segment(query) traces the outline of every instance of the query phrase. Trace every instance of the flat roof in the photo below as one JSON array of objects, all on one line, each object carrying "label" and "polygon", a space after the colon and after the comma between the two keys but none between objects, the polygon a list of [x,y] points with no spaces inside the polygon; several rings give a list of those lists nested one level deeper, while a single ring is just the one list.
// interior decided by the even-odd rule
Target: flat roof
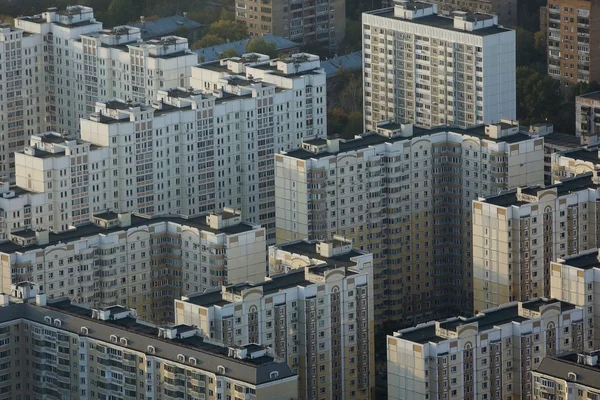
[{"label": "flat roof", "polygon": [[598,259],[598,250],[596,249],[595,251],[585,254],[581,254],[573,256],[568,258],[564,261],[563,265],[570,266],[577,268],[583,269],[585,270],[595,268],[600,268],[600,262]]},{"label": "flat roof", "polygon": [[333,257],[324,257],[317,252],[317,242],[311,243],[304,241],[300,241],[296,242],[292,242],[283,244],[276,246],[281,250],[310,257],[311,258],[322,260],[331,267],[351,267],[357,265],[351,258],[363,255],[363,254],[353,250],[343,254],[337,255]]},{"label": "flat roof", "polygon": [[600,91],[595,91],[597,92],[592,92],[585,94],[583,94],[576,97],[578,97],[590,99],[595,100],[600,100]]},{"label": "flat roof", "polygon": [[423,344],[431,342],[438,343],[448,339],[441,336],[436,335],[436,328],[434,324],[428,324],[428,325],[412,330],[406,332],[402,332],[401,338],[413,342]]},{"label": "flat roof", "polygon": [[[593,173],[586,173],[569,178],[555,184],[546,186],[534,186],[522,188],[521,193],[525,195],[538,196],[540,191],[556,188],[558,197],[575,192],[588,189],[596,189],[600,188],[600,185],[593,182]],[[496,195],[485,198],[484,202],[502,207],[519,206],[530,203],[531,202],[517,200],[517,193],[516,189],[512,189],[509,191],[500,193],[499,195]]]},{"label": "flat roof", "polygon": [[576,148],[581,146],[581,141],[579,137],[572,135],[556,132],[555,132],[542,136],[545,144],[560,146],[568,148]]},{"label": "flat roof", "polygon": [[467,135],[494,142],[516,143],[533,139],[532,137],[527,134],[521,132],[496,139],[485,134],[485,125],[482,125],[465,129],[456,127],[444,126],[427,129],[425,128],[413,127],[413,135],[408,137],[398,135],[398,136],[390,138],[374,132],[368,132],[362,135],[360,138],[340,141],[338,152],[324,152],[317,154],[301,149],[294,150],[286,153],[287,156],[303,160],[311,159],[312,158],[317,159],[341,153],[362,149],[371,146],[386,143],[391,143],[408,140],[414,138],[446,132]]},{"label": "flat roof", "polygon": [[125,231],[129,229],[161,222],[170,222],[189,226],[196,229],[217,234],[221,233],[230,235],[248,232],[254,230],[253,226],[243,222],[231,226],[215,229],[206,224],[206,216],[201,216],[190,218],[186,218],[175,216],[165,216],[150,218],[133,215],[131,217],[131,225],[127,227],[121,227],[103,228],[92,223],[78,227],[74,229],[60,233],[49,232],[49,244],[45,245],[41,245],[21,246],[12,242],[8,242],[0,243],[0,253],[4,253],[21,252],[44,248],[61,243],[66,243],[78,240],[84,237],[93,236],[99,234],[108,234],[120,231]]},{"label": "flat roof", "polygon": [[587,365],[578,363],[578,354],[574,353],[556,357],[544,357],[538,367],[535,371],[542,374],[565,380],[568,380],[568,373],[575,373],[578,385],[586,386],[600,391],[600,365]]},{"label": "flat roof", "polygon": [[598,154],[600,148],[596,147],[588,148],[590,147],[577,148],[579,149],[568,150],[560,153],[560,155],[566,157],[571,158],[576,160],[580,160],[588,162],[591,162],[595,164],[600,164],[600,158]]},{"label": "flat roof", "polygon": [[[371,11],[364,13],[386,18],[433,27],[462,33],[480,36],[487,36],[511,31],[511,30],[497,25],[468,31],[461,29],[454,28],[454,18],[442,16],[436,14],[417,18],[410,20],[394,16],[394,8],[387,8],[385,9]],[[473,22],[477,16],[477,15],[472,16],[466,15],[467,19]],[[484,17],[480,19],[488,19],[492,16],[485,14],[480,14]]]}]

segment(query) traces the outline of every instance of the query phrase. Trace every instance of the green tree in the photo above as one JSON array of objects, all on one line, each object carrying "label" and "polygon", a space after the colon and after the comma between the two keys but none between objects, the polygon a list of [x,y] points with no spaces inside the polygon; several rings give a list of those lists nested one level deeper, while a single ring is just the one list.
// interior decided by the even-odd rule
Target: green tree
[{"label": "green tree", "polygon": [[230,58],[235,57],[239,57],[239,55],[236,51],[235,48],[232,47],[225,50],[221,53],[219,58],[222,59]]},{"label": "green tree", "polygon": [[246,43],[245,50],[250,53],[253,52],[267,55],[272,58],[277,58],[278,54],[276,48],[275,42],[271,41],[267,41],[261,37],[259,38],[254,38],[250,40]]},{"label": "green tree", "polygon": [[332,108],[327,111],[327,131],[329,136],[332,136],[344,133],[348,124],[348,115],[342,110],[338,108]]},{"label": "green tree", "polygon": [[241,22],[228,20],[220,20],[211,24],[208,30],[208,34],[213,34],[227,41],[236,41],[244,39],[249,36],[246,24]]},{"label": "green tree", "polygon": [[136,20],[140,14],[141,9],[140,4],[136,4],[133,0],[112,0],[108,9],[107,16],[110,25],[121,25]]},{"label": "green tree", "polygon": [[226,42],[225,39],[223,39],[216,35],[212,34],[207,34],[202,38],[195,42],[189,47],[194,50],[213,46],[222,44]]},{"label": "green tree", "polygon": [[519,27],[515,28],[516,38],[516,66],[525,66],[530,65],[538,61],[539,55],[536,50],[534,39],[534,34],[529,31]]},{"label": "green tree", "polygon": [[191,36],[189,31],[186,27],[182,26],[180,26],[175,30],[174,35],[177,36],[185,38],[190,39],[190,35]]},{"label": "green tree", "polygon": [[342,44],[345,52],[347,53],[357,51],[362,49],[362,29],[361,22],[347,18],[346,23],[346,34]]},{"label": "green tree", "polygon": [[530,67],[520,66],[516,70],[517,106],[518,119],[524,124],[529,124],[547,121],[554,123],[555,119],[559,115],[563,102],[560,92],[560,84],[544,73]]},{"label": "green tree", "polygon": [[359,135],[363,133],[363,116],[362,111],[354,111],[347,114],[347,123],[345,128],[343,131],[343,138],[348,139],[353,139],[355,135]]},{"label": "green tree", "polygon": [[543,56],[543,58],[544,62],[545,62],[547,54],[547,47],[546,32],[544,31],[539,31],[534,34],[534,45],[535,49],[538,54]]}]

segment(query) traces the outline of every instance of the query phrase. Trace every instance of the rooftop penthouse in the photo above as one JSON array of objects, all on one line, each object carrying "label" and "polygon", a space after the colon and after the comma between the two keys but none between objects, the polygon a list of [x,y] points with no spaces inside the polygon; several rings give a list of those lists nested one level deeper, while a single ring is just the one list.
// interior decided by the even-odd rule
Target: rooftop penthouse
[{"label": "rooftop penthouse", "polygon": [[433,321],[395,332],[392,336],[421,344],[430,343],[437,343],[460,337],[463,332],[473,329],[480,333],[507,325],[518,324],[540,318],[545,311],[553,309],[562,312],[576,309],[572,304],[552,299],[539,298],[535,300],[524,302],[514,302],[495,308],[483,311],[471,318],[457,317],[449,318],[443,321]]}]

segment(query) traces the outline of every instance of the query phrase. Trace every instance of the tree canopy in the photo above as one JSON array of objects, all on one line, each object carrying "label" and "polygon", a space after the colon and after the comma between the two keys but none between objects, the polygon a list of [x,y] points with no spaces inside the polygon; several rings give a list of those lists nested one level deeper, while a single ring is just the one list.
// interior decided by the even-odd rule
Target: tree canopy
[{"label": "tree canopy", "polygon": [[267,41],[261,37],[259,38],[254,38],[250,40],[246,43],[245,49],[248,53],[253,52],[267,55],[272,58],[276,58],[278,56],[275,43],[272,41]]},{"label": "tree canopy", "polygon": [[225,43],[226,41],[218,36],[214,34],[208,34],[203,37],[191,45],[190,48],[194,50],[218,45]]},{"label": "tree canopy", "polygon": [[547,121],[552,121],[559,114],[563,100],[560,91],[560,84],[544,73],[530,67],[522,66],[517,68],[516,75],[517,105],[518,118],[523,125]]}]

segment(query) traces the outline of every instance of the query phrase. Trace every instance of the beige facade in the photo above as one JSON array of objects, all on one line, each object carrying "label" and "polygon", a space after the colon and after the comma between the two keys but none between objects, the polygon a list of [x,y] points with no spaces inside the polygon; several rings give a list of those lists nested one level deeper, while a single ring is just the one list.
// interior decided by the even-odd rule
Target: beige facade
[{"label": "beige facade", "polygon": [[349,248],[331,255],[336,241],[322,242],[298,242],[281,245],[277,253],[288,261],[276,261],[277,266],[290,265],[290,270],[274,275],[263,283],[232,285],[195,295],[189,295],[175,301],[176,322],[196,326],[202,334],[214,340],[227,344],[259,343],[272,349],[277,356],[286,360],[293,372],[298,374],[300,399],[372,399],[375,382],[374,336],[372,274],[372,256]]},{"label": "beige facade", "polygon": [[498,26],[497,16],[479,13],[457,12],[452,18],[437,14],[437,5],[424,2],[396,1],[393,7],[364,13],[362,19],[363,40],[364,100],[364,115],[365,131],[375,131],[379,122],[391,119],[398,123],[411,123],[421,127],[455,126],[463,128],[496,123],[502,119],[516,119],[516,107],[515,31]]},{"label": "beige facade", "polygon": [[600,158],[599,154],[600,150],[597,146],[588,146],[584,147],[552,154],[552,174],[554,183],[562,180],[574,177],[578,175],[589,173],[596,171],[600,171]]},{"label": "beige facade", "polygon": [[532,400],[552,399],[573,400],[579,400],[596,399],[600,397],[600,387],[598,383],[600,380],[600,366],[598,362],[598,352],[591,353],[571,353],[553,357],[546,357],[537,369],[532,371],[533,387]]},{"label": "beige facade", "polygon": [[568,303],[544,299],[538,299],[530,302],[515,302],[485,311],[471,318],[452,318],[442,321],[433,321],[397,332],[387,338],[388,364],[388,396],[389,400],[412,399],[528,399],[533,385],[531,371],[538,367],[545,357],[570,351],[583,351],[583,310]]},{"label": "beige facade", "polygon": [[295,0],[288,2],[280,2],[269,0],[263,0],[259,3],[249,0],[236,0],[235,5],[236,20],[245,23],[251,36],[256,37],[267,35],[277,35],[303,44],[317,43],[327,48],[333,54],[342,43],[345,36],[346,22],[346,3],[342,0]]},{"label": "beige facade", "polygon": [[119,306],[103,309],[90,309],[73,305],[68,301],[46,302],[42,295],[37,297],[37,302],[10,303],[7,295],[3,295],[0,310],[0,363],[3,367],[0,373],[0,399],[12,400],[95,399],[208,399],[227,398],[288,400],[297,398],[297,377],[283,361],[273,356],[268,349],[257,345],[245,346],[223,346],[200,336],[193,326],[156,326],[136,320],[135,311]]},{"label": "beige facade", "polygon": [[218,285],[248,281],[259,282],[265,279],[266,242],[264,229],[241,222],[241,215],[230,212],[189,219],[171,217],[150,219],[124,214],[105,213],[95,216],[95,223],[68,232],[57,234],[40,231],[23,230],[12,234],[12,241],[0,244],[1,291],[8,293],[13,285],[30,281],[38,290],[47,294],[48,298],[68,298],[78,304],[105,306],[117,304],[135,308],[142,319],[159,321],[173,319],[173,300],[190,291],[201,291]]},{"label": "beige facade", "polygon": [[576,123],[575,130],[576,136],[580,138],[583,145],[596,145],[600,143],[600,92],[593,92],[576,97],[576,106],[575,115]]},{"label": "beige facade", "polygon": [[550,289],[550,295],[554,298],[574,304],[582,308],[584,312],[586,335],[585,350],[590,351],[600,348],[600,305],[599,301],[600,297],[600,263],[597,249],[592,249],[575,255],[559,258],[551,264]]},{"label": "beige facade", "polygon": [[312,240],[330,238],[336,234],[351,238],[354,246],[374,254],[374,286],[376,323],[389,319],[399,324],[411,324],[470,310],[472,300],[471,273],[471,201],[482,195],[491,195],[511,186],[543,182],[543,139],[520,130],[517,123],[504,121],[499,124],[465,130],[440,128],[429,130],[391,123],[379,126],[377,134],[366,134],[353,140],[328,140],[317,138],[304,141],[302,149],[277,155],[275,161],[277,243],[306,239]]},{"label": "beige facade", "polygon": [[597,175],[587,173],[547,187],[536,186],[519,188],[501,194],[473,202],[473,282],[475,311],[497,306],[512,301],[522,301],[533,298],[550,295],[551,261],[597,247],[600,238],[597,224],[599,188]]}]

